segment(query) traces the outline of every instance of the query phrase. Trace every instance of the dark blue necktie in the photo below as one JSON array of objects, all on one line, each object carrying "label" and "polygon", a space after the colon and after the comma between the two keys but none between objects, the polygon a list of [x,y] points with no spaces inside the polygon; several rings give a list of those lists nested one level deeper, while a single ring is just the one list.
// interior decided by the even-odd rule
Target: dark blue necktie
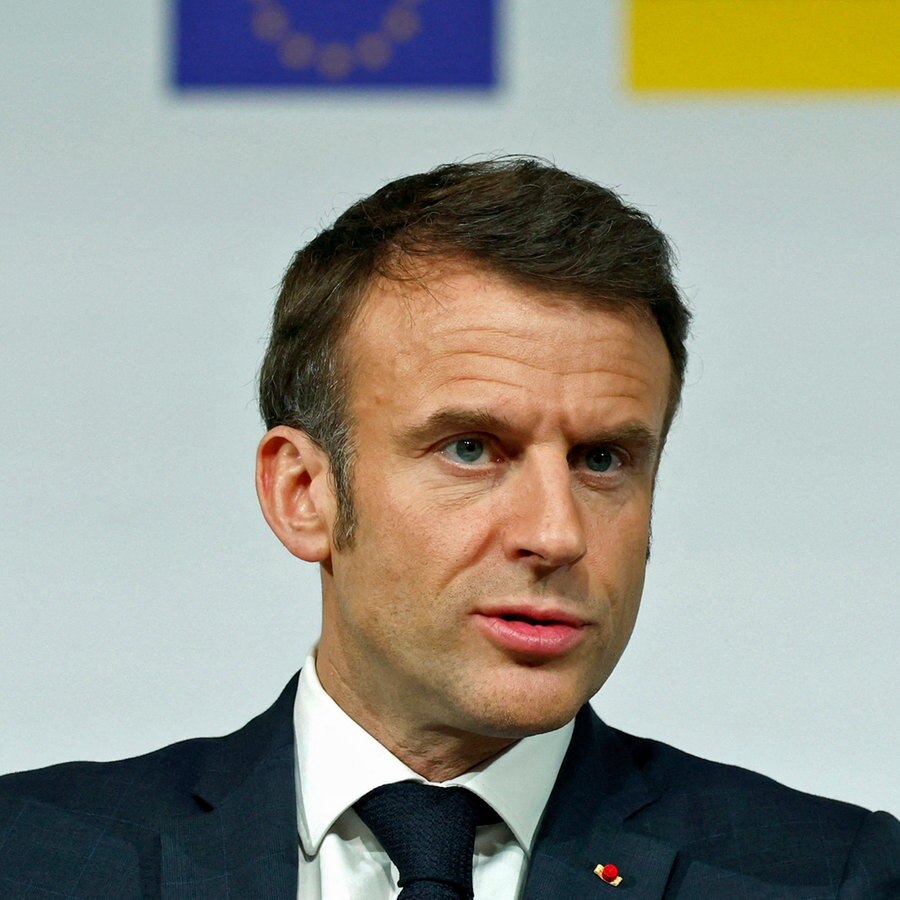
[{"label": "dark blue necktie", "polygon": [[476,825],[497,822],[499,818],[487,804],[464,787],[445,788],[413,782],[399,782],[376,788],[358,801],[353,808],[379,841],[399,871],[400,900],[470,900],[473,896],[472,871]]}]

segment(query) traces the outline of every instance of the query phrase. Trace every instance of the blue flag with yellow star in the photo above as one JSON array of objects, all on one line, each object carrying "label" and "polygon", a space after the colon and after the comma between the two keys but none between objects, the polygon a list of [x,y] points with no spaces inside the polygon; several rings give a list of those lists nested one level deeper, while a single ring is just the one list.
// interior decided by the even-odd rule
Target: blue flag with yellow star
[{"label": "blue flag with yellow star", "polygon": [[175,0],[173,47],[173,81],[179,88],[364,87],[489,88],[495,84],[495,0]]}]

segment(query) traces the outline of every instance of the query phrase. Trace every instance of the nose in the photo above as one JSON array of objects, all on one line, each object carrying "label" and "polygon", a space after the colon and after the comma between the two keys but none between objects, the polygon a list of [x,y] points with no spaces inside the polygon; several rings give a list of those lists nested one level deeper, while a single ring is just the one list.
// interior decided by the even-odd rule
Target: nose
[{"label": "nose", "polygon": [[572,565],[580,560],[586,553],[586,537],[578,502],[573,493],[571,473],[567,458],[552,458],[548,456],[543,459],[533,459],[524,464],[509,488],[511,492],[509,515],[505,531],[507,555],[513,558],[530,560],[539,568],[558,568]]}]

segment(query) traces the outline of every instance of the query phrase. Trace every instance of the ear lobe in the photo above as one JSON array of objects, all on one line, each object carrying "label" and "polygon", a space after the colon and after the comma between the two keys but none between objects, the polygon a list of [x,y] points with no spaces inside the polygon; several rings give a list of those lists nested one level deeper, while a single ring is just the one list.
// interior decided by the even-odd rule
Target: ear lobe
[{"label": "ear lobe", "polygon": [[326,562],[331,556],[331,537],[336,505],[329,477],[329,464],[326,454],[302,431],[284,426],[276,426],[263,437],[258,447],[256,463],[256,489],[263,515],[273,532],[293,555],[308,562]]}]

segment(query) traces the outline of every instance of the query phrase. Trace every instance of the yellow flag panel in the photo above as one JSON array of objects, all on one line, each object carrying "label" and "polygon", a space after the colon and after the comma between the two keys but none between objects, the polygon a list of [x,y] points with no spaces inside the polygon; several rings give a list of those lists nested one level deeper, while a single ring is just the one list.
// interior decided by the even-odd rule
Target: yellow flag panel
[{"label": "yellow flag panel", "polygon": [[638,90],[716,91],[721,90],[774,91],[814,90],[891,90],[900,88],[900,0],[629,0],[629,83]]}]

